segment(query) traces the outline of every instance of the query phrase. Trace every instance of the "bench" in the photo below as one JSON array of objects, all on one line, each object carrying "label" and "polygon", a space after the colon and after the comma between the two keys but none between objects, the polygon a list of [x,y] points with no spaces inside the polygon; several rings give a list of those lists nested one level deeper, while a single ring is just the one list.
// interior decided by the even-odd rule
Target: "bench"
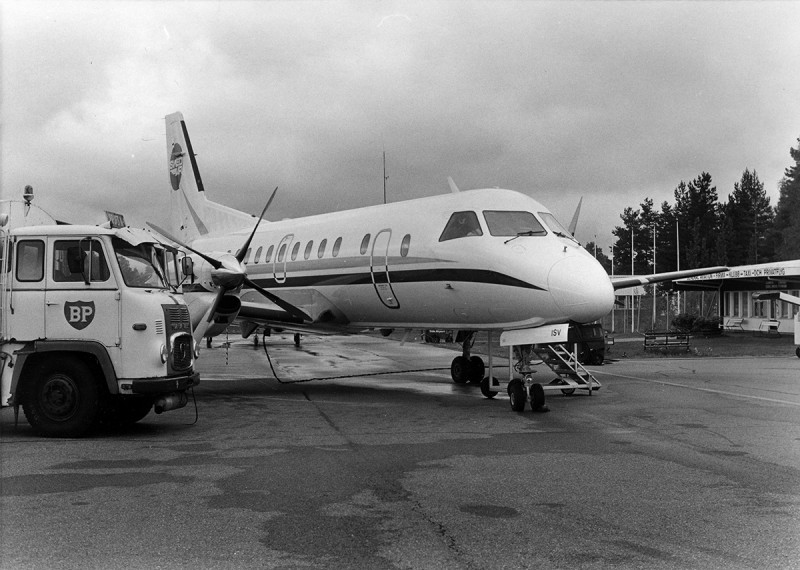
[{"label": "bench", "polygon": [[723,328],[727,330],[732,330],[736,328],[743,331],[743,324],[745,320],[744,318],[730,318],[724,323]]},{"label": "bench", "polygon": [[644,342],[643,346],[644,350],[651,348],[668,348],[666,349],[679,348],[689,351],[689,333],[666,331],[656,332],[658,331],[648,331],[644,333]]},{"label": "bench", "polygon": [[781,334],[779,331],[780,321],[773,319],[762,320],[759,326],[758,331],[760,334],[770,336],[770,335],[781,336]]}]

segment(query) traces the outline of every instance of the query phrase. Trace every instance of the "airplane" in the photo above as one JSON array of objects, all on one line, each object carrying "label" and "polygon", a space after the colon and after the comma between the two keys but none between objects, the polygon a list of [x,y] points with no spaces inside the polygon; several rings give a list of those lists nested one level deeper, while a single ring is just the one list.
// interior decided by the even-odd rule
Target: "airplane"
[{"label": "airplane", "polygon": [[195,341],[221,333],[235,320],[240,321],[245,338],[260,326],[296,331],[355,333],[367,330],[450,328],[461,332],[462,354],[451,361],[451,376],[455,383],[486,382],[483,359],[470,353],[475,331],[526,331],[561,323],[592,323],[610,312],[615,301],[615,289],[726,270],[718,267],[632,277],[612,281],[600,263],[573,238],[575,217],[567,230],[546,207],[526,194],[506,189],[479,189],[462,191],[448,178],[451,193],[278,221],[261,222],[275,195],[274,190],[259,218],[208,200],[182,113],[166,115],[171,230],[148,224],[157,232],[191,251],[193,282],[182,285],[191,313]]}]

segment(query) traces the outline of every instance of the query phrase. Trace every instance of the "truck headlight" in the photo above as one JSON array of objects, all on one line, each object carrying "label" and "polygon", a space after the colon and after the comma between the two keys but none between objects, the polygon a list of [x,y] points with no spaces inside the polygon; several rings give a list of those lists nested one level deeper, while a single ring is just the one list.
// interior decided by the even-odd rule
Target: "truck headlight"
[{"label": "truck headlight", "polygon": [[168,360],[169,354],[168,350],[165,344],[161,344],[160,355],[162,363],[162,364],[166,364]]}]

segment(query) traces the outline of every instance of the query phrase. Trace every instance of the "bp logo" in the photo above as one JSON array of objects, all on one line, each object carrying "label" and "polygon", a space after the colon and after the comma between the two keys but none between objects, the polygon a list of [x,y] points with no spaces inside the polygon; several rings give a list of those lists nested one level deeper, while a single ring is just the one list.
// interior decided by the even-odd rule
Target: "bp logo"
[{"label": "bp logo", "polygon": [[79,301],[73,302],[66,302],[64,306],[64,313],[67,321],[74,329],[81,330],[90,325],[93,320],[95,313],[95,303],[92,301],[89,302]]},{"label": "bp logo", "polygon": [[182,172],[183,153],[182,149],[178,143],[175,143],[172,148],[169,163],[170,180],[173,190],[178,190],[179,188]]}]

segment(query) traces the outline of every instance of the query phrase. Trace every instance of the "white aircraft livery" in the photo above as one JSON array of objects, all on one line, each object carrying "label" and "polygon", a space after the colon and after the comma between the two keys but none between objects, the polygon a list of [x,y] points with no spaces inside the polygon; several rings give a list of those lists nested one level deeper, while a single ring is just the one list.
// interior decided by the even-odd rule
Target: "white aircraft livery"
[{"label": "white aircraft livery", "polygon": [[[268,221],[240,212],[207,199],[182,114],[174,113],[166,117],[171,204],[171,232],[153,228],[195,253],[194,284],[184,284],[197,340],[222,332],[236,318],[246,333],[261,325],[283,329],[355,332],[367,329],[452,329],[462,331],[505,331],[535,328],[558,323],[590,323],[612,311],[615,288],[717,271],[721,268],[636,277],[615,285],[595,258],[587,252],[540,202],[522,193],[501,189],[458,190],[451,180],[452,193],[281,221]],[[469,369],[469,343],[465,341],[457,368]]]}]

